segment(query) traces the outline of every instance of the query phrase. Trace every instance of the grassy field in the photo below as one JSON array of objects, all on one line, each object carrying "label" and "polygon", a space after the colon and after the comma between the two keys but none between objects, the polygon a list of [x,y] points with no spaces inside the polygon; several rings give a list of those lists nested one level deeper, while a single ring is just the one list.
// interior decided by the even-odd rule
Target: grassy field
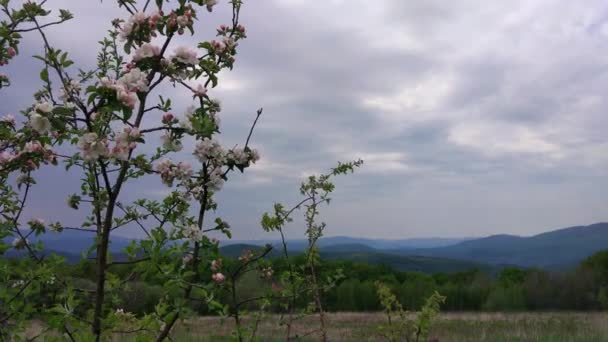
[{"label": "grassy field", "polygon": [[[432,341],[451,342],[485,341],[492,342],[522,341],[565,342],[600,341],[608,341],[608,313],[442,313],[432,326],[430,337]],[[329,341],[333,342],[344,341],[387,341],[378,334],[377,327],[384,322],[384,315],[377,313],[328,313]],[[174,341],[183,342],[235,341],[232,335],[233,327],[232,320],[225,320],[215,317],[200,317],[180,322],[172,336]],[[259,341],[268,342],[285,341],[285,328],[277,325],[278,317],[268,315],[258,326]],[[317,317],[307,317],[296,322],[295,331],[300,337],[297,341],[319,341],[319,336],[313,333],[318,327]],[[115,336],[113,342],[134,341],[134,335]],[[35,334],[40,332],[40,326],[35,323],[29,333]],[[42,336],[35,341],[50,340]],[[245,319],[245,323],[249,324],[253,321]],[[57,341],[57,334],[53,340]]]},{"label": "grassy field", "polygon": [[[601,313],[455,313],[443,313],[431,329],[431,337],[439,341],[548,341],[554,342],[579,341],[608,341],[608,314]],[[383,322],[383,315],[375,313],[340,313],[328,315],[330,341],[385,341],[377,334],[376,327]],[[232,326],[230,321],[223,322],[216,318],[204,317],[183,322],[178,328],[174,336],[176,341],[230,341]],[[258,328],[260,341],[284,341],[285,329],[273,323],[273,317],[268,317]],[[315,317],[299,320],[296,330],[300,336],[312,331],[318,326]],[[318,341],[318,336],[310,335],[299,341]]]}]

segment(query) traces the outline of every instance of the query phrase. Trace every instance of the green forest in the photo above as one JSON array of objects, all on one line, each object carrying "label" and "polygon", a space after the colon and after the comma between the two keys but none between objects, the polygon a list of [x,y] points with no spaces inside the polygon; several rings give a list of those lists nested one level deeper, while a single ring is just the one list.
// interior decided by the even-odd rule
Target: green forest
[{"label": "green forest", "polygon": [[[402,272],[387,265],[378,265],[342,260],[323,260],[317,270],[321,279],[329,277],[337,279],[333,285],[326,288],[322,298],[328,311],[346,311],[363,312],[378,311],[382,309],[377,293],[376,282],[381,282],[389,287],[406,310],[418,311],[435,291],[447,298],[441,306],[441,311],[596,311],[608,308],[608,250],[597,253],[586,259],[576,268],[561,272],[550,272],[538,269],[526,269],[515,267],[506,267],[494,272],[476,269],[461,272],[443,273]],[[126,311],[139,315],[152,312],[164,292],[159,283],[149,274],[139,279],[136,266],[126,264],[113,267],[113,275],[118,279],[127,277],[132,280],[132,285],[119,291],[116,299]],[[238,284],[239,303],[251,298],[268,296],[268,289],[282,286],[280,279],[273,277],[268,279],[252,273],[241,278]],[[95,274],[94,263],[85,260],[73,265],[66,265],[62,272],[61,277],[72,277],[81,289],[93,288]],[[271,258],[264,261],[274,270],[274,274],[284,273],[289,264],[304,266],[306,258],[302,255],[290,258],[290,263],[280,258]],[[214,314],[206,305],[191,301],[190,308],[202,315]],[[39,290],[46,293],[49,303],[53,303],[53,284]],[[13,267],[28,267],[29,259],[13,259]],[[238,267],[238,261],[232,258],[223,260],[227,269]],[[297,299],[303,307],[311,299],[304,295]],[[259,300],[252,300],[247,309],[258,309]],[[222,301],[231,302],[227,290]],[[275,311],[281,310],[276,306]]]}]

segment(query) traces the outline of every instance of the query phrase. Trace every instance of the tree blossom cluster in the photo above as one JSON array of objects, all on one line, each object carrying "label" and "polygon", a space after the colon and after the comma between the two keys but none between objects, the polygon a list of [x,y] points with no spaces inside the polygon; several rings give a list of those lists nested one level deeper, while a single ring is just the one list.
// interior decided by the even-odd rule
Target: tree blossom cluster
[{"label": "tree blossom cluster", "polygon": [[[140,322],[147,325],[157,325],[152,331],[160,332],[157,340],[163,340],[179,316],[192,295],[202,302],[210,302],[214,295],[213,290],[228,287],[219,285],[234,282],[234,276],[219,258],[219,241],[204,234],[214,230],[230,237],[230,224],[218,217],[212,226],[208,217],[218,206],[214,197],[235,170],[242,172],[260,159],[259,153],[249,146],[250,134],[244,145],[226,149],[219,143],[221,103],[210,96],[217,85],[219,72],[233,67],[239,41],[245,37],[245,28],[237,22],[241,0],[231,0],[233,17],[230,25],[223,25],[216,29],[217,38],[190,46],[175,46],[174,36],[194,31],[203,6],[211,13],[218,0],[182,0],[178,1],[130,1],[120,2],[129,15],[112,21],[113,30],[101,41],[97,67],[87,71],[73,66],[67,52],[51,46],[43,29],[48,25],[43,18],[50,14],[42,8],[44,3],[25,2],[22,21],[33,26],[22,32],[36,32],[42,34],[43,54],[36,59],[43,63],[40,75],[43,85],[35,95],[35,103],[24,110],[23,123],[10,113],[0,118],[0,180],[11,185],[1,184],[0,210],[9,207],[0,224],[0,233],[13,237],[12,248],[26,251],[40,266],[41,282],[59,292],[61,300],[77,299],[86,312],[90,333],[99,340],[106,330],[117,324],[115,316],[135,318],[120,307],[109,308],[115,287],[114,274],[107,273],[118,261],[112,260],[109,247],[116,230],[124,226],[139,227],[150,238],[135,242],[126,249],[130,261],[142,267],[142,274],[155,274],[168,284],[167,294],[184,293],[183,300],[172,300],[155,307],[156,312]],[[85,231],[92,236],[91,256],[99,270],[94,291],[76,292],[68,279],[50,278],[53,272],[43,269],[51,263],[37,253],[41,251],[27,238],[51,231],[57,234],[70,229]],[[49,219],[19,217],[27,201],[27,189],[36,184],[34,171],[44,164],[61,164],[80,176],[73,178],[81,183],[78,191],[67,198],[66,205],[76,210],[90,211],[78,227],[71,228]],[[160,177],[163,184],[176,189],[161,200],[146,198],[135,201],[125,193],[126,183],[147,176]],[[173,115],[170,100],[155,93],[164,81],[192,96],[193,105],[180,117]],[[10,31],[16,28],[15,17],[9,19],[10,30],[0,30],[0,67],[17,55],[16,36]],[[62,315],[61,325],[75,327],[86,323],[76,319],[71,311]],[[156,149],[137,148],[146,142],[154,145],[154,134],[160,135],[160,146]],[[183,154],[196,162],[189,163],[172,154],[185,150]],[[10,278],[24,290],[31,282]],[[8,77],[0,74],[0,88],[8,83]],[[70,19],[71,13],[61,10],[61,20]],[[191,289],[209,287],[209,294]],[[4,308],[0,308],[0,321],[4,316]],[[260,109],[253,124],[252,131],[260,115]],[[5,198],[12,202],[3,207]],[[6,299],[0,292],[0,302]],[[2,35],[9,31],[8,40]]]}]

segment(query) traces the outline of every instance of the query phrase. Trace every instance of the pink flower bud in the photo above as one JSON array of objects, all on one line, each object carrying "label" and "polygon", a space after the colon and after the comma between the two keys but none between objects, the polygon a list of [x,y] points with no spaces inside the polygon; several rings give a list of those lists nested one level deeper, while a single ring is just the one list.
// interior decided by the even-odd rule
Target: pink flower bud
[{"label": "pink flower bud", "polygon": [[162,120],[164,123],[168,123],[174,120],[174,118],[173,114],[169,113],[165,113],[167,114],[164,114]]},{"label": "pink flower bud", "polygon": [[12,58],[13,57],[16,55],[16,51],[13,47],[9,47],[7,50],[8,55]]},{"label": "pink flower bud", "polygon": [[33,160],[29,159],[28,161],[27,159],[26,166],[31,170],[33,170],[37,168],[38,166]]},{"label": "pink flower bud", "polygon": [[213,282],[214,281],[219,284],[224,282],[225,280],[225,276],[221,273],[216,273],[212,275]]}]

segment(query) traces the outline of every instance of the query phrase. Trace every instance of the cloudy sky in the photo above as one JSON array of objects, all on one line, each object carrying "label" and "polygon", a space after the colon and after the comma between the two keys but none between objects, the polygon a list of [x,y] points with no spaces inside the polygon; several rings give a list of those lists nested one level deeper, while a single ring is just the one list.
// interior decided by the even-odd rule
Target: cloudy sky
[{"label": "cloudy sky", "polygon": [[[603,1],[514,0],[508,1],[377,0],[373,1],[345,0],[248,0],[242,10],[242,23],[247,27],[249,38],[240,45],[235,70],[222,75],[221,85],[210,93],[222,100],[223,141],[228,145],[242,143],[257,108],[264,107],[263,117],[254,136],[254,144],[262,152],[262,160],[248,174],[232,179],[221,195],[221,214],[231,223],[238,239],[264,238],[258,224],[260,216],[276,202],[295,203],[301,177],[333,167],[336,162],[362,158],[366,162],[360,172],[338,181],[334,200],[323,216],[328,225],[327,234],[389,238],[475,236],[503,233],[527,235],[558,228],[608,220],[608,134],[608,96],[608,5]],[[52,8],[71,7],[77,19],[49,31],[50,39],[85,67],[93,64],[97,53],[96,41],[101,40],[113,17],[127,18],[111,1],[48,0]],[[16,111],[32,102],[28,96],[37,88],[37,64],[26,58],[40,51],[40,38],[32,34],[25,39],[20,59],[1,70],[15,78],[13,87],[0,93],[2,111]],[[40,170],[41,181],[28,215],[78,222],[56,194],[77,191],[74,177],[57,168]],[[197,24],[203,37],[208,37],[219,24],[230,22],[227,0],[223,0],[212,16],[205,13]],[[128,189],[127,197],[160,197],[167,190],[155,178]],[[168,89],[179,115],[191,102],[191,96]],[[304,228],[295,224],[291,236],[301,236]],[[180,43],[196,41],[186,36]]]}]

